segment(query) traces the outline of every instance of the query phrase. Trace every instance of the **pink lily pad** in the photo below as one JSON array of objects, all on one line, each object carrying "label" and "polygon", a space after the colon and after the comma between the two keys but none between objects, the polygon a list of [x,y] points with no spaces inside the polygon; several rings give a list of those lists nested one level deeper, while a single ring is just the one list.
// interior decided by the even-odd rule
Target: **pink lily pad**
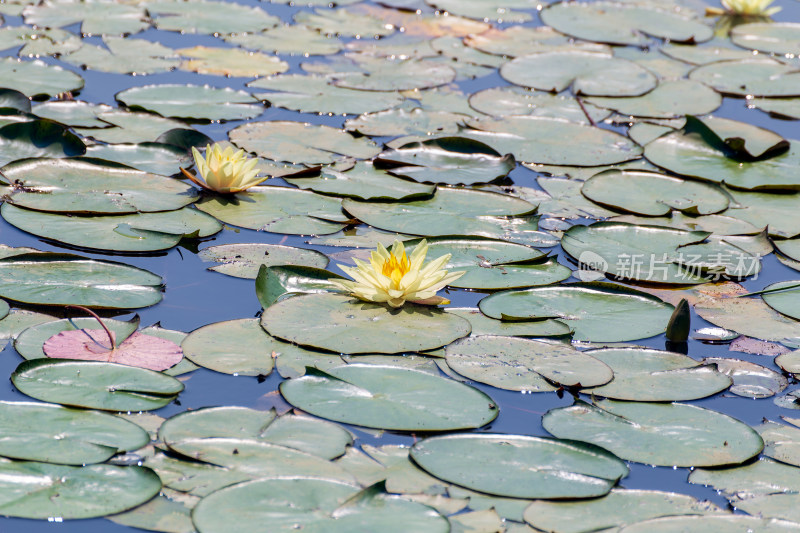
[{"label": "pink lily pad", "polygon": [[109,349],[109,341],[107,333],[101,329],[81,329],[61,332],[49,338],[43,345],[43,351],[48,357],[57,358],[111,362],[131,366],[139,367],[157,371],[163,371],[175,365],[183,359],[182,347],[175,343],[164,339],[135,332],[114,349]]}]

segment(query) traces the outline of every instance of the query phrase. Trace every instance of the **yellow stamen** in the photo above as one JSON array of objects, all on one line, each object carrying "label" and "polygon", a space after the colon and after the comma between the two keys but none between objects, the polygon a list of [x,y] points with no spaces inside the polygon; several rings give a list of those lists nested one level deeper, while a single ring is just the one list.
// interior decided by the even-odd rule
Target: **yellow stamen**
[{"label": "yellow stamen", "polygon": [[410,269],[410,264],[407,255],[404,250],[402,257],[398,258],[394,253],[390,253],[390,256],[386,262],[384,262],[382,269],[382,274],[390,278],[396,288],[398,286],[400,281],[406,273],[408,273]]}]

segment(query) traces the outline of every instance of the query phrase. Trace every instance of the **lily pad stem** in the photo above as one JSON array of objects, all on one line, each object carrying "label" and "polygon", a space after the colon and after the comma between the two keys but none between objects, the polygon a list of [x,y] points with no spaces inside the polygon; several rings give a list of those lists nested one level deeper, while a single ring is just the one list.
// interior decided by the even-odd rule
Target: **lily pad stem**
[{"label": "lily pad stem", "polygon": [[97,320],[107,335],[109,340],[109,350],[114,350],[115,348],[114,337],[110,331],[97,314],[90,309],[82,306],[76,305],[67,305],[66,308],[71,308],[80,310],[86,312]]}]

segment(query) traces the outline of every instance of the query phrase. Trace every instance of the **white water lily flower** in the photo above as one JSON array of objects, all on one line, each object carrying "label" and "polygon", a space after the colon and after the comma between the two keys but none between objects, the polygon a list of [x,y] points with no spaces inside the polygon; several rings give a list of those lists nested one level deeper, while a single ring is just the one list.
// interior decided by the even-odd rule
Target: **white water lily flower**
[{"label": "white water lily flower", "polygon": [[451,254],[444,255],[423,266],[428,248],[427,242],[423,239],[415,248],[410,257],[407,256],[403,244],[396,240],[389,252],[383,245],[379,244],[377,250],[372,252],[369,264],[356,258],[357,268],[340,265],[341,269],[355,280],[330,279],[341,289],[362,300],[383,303],[396,308],[400,307],[407,301],[418,304],[435,305],[451,303],[446,299],[436,295],[439,290],[463,275],[465,271],[451,272],[442,269],[451,258]]},{"label": "white water lily flower", "polygon": [[268,177],[257,178],[260,169],[256,168],[257,159],[248,159],[243,150],[235,152],[233,148],[229,146],[222,150],[219,144],[207,145],[205,159],[196,148],[192,147],[196,168],[203,181],[199,180],[196,176],[181,168],[184,175],[202,188],[225,194],[239,192],[265,181]]},{"label": "white water lily flower", "polygon": [[725,14],[748,16],[769,16],[781,10],[781,7],[769,7],[775,0],[721,0],[721,3],[725,9],[724,11],[717,8],[708,8],[707,12],[712,15]]}]

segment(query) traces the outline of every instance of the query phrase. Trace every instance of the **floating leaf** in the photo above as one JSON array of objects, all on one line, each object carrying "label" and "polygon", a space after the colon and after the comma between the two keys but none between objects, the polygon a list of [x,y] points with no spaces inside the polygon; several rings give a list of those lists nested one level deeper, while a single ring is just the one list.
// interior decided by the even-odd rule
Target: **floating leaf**
[{"label": "floating leaf", "polygon": [[645,46],[652,37],[678,42],[698,43],[710,40],[713,35],[712,28],[696,19],[653,7],[624,3],[599,2],[589,3],[572,2],[568,3],[558,2],[541,11],[541,17],[544,23],[563,33],[581,39],[623,45]]},{"label": "floating leaf", "polygon": [[487,317],[476,308],[468,308],[446,307],[445,312],[467,319],[472,326],[472,336],[495,335],[522,337],[561,337],[570,335],[572,331],[566,324],[556,320],[537,320],[506,322]]},{"label": "floating leaf", "polygon": [[84,82],[81,76],[57,66],[51,66],[39,60],[31,61],[22,61],[11,57],[0,60],[0,77],[2,77],[5,88],[17,90],[30,97],[45,96],[50,96],[69,91],[77,91],[83,88]]},{"label": "floating leaf", "polygon": [[310,267],[288,265],[280,266],[270,266],[262,265],[256,279],[256,294],[263,308],[267,308],[285,297],[300,294],[319,293],[337,291],[341,288],[332,280],[344,280],[342,276],[326,270]]},{"label": "floating leaf", "polygon": [[707,397],[727,389],[733,383],[722,370],[718,371],[713,365],[704,365],[687,356],[677,353],[641,348],[611,348],[586,351],[582,354],[598,359],[610,367],[614,374],[613,381],[602,386],[582,391],[593,396],[642,402],[659,402],[692,400]]},{"label": "floating leaf", "polygon": [[288,402],[308,413],[334,421],[361,426],[404,431],[445,431],[480,427],[494,420],[498,413],[497,407],[488,396],[478,390],[458,382],[420,371],[383,365],[352,364],[330,368],[326,372],[308,369],[305,376],[281,382],[280,392]]},{"label": "floating leaf", "polygon": [[395,32],[395,26],[382,20],[378,17],[369,14],[359,13],[342,8],[343,9],[316,9],[312,11],[299,11],[294,17],[295,22],[312,28],[325,35],[337,35],[361,38],[375,38],[389,35]]},{"label": "floating leaf", "polygon": [[181,167],[185,167],[191,164],[191,157],[188,151],[183,148],[174,145],[157,142],[152,143],[95,145],[87,147],[87,156],[115,162],[150,173],[165,176],[171,176],[179,173]]},{"label": "floating leaf", "polygon": [[580,402],[570,407],[553,409],[543,416],[543,425],[545,429],[559,438],[574,439],[592,443],[609,450],[623,459],[648,464],[668,466],[715,466],[739,464],[758,454],[763,447],[763,442],[756,432],[742,422],[723,414],[691,405],[675,403],[668,404],[656,403],[624,402],[604,400],[593,404]]},{"label": "floating leaf", "polygon": [[446,359],[449,367],[467,378],[502,389],[533,392],[548,392],[556,390],[558,386],[572,387],[576,386],[591,387],[608,383],[613,377],[611,370],[606,364],[565,344],[544,342],[535,340],[496,336],[481,336],[462,339],[446,346]]},{"label": "floating leaf", "polygon": [[422,109],[411,104],[405,108],[401,107],[375,112],[366,113],[354,119],[348,119],[345,123],[345,128],[350,131],[356,131],[362,135],[383,136],[416,135],[431,135],[454,134],[458,132],[460,124],[466,119],[463,115],[446,111],[435,111]]},{"label": "floating leaf", "polygon": [[196,33],[213,35],[223,34],[253,32],[277,26],[281,21],[278,17],[271,15],[259,8],[236,4],[232,5],[226,2],[216,1],[202,1],[189,3],[169,1],[156,1],[147,1],[146,6],[148,13],[153,16],[155,25],[158,29],[176,31],[183,33]]},{"label": "floating leaf", "polygon": [[800,292],[800,281],[783,281],[771,284],[763,289],[762,299],[772,308],[784,315],[796,320],[800,320],[800,308],[797,297]]},{"label": "floating leaf", "polygon": [[500,68],[500,75],[508,81],[517,85],[545,91],[558,92],[571,88],[575,95],[599,96],[639,96],[653,90],[657,85],[657,78],[646,69],[630,61],[613,57],[609,54],[575,50],[568,51],[546,52],[521,56],[507,63]]},{"label": "floating leaf", "polygon": [[610,453],[598,447],[578,442],[519,435],[458,434],[424,439],[412,447],[411,456],[420,467],[439,478],[480,492],[504,497],[557,499],[568,498],[589,498],[606,494],[617,481],[629,473],[625,464]]},{"label": "floating leaf", "polygon": [[82,141],[63,126],[49,120],[34,120],[27,122],[13,123],[0,127],[0,166],[20,159],[45,157],[56,158],[79,156],[85,153],[86,147]]},{"label": "floating leaf", "polygon": [[722,99],[719,94],[701,83],[687,80],[677,80],[660,83],[655,89],[644,95],[626,98],[593,97],[587,98],[587,102],[597,107],[611,109],[623,115],[654,118],[674,118],[686,115],[701,115],[713,112],[722,104]]},{"label": "floating leaf", "polygon": [[[67,331],[77,331],[83,329],[89,329],[98,325],[96,319],[88,317],[80,317],[58,320],[53,317],[42,323],[32,325],[20,333],[17,337],[14,344],[15,350],[25,359],[47,358],[43,350],[44,343],[50,338],[59,333]],[[106,318],[101,320],[104,326],[113,332],[116,345],[138,330],[140,320],[137,314],[129,321],[125,321]]]},{"label": "floating leaf", "polygon": [[[90,259],[78,255],[50,253],[29,253],[0,259],[0,296],[13,300],[32,304],[59,305],[67,304],[101,308],[132,309],[154,305],[161,300],[162,278],[148,271],[120,263]],[[41,285],[44,279],[48,280],[47,285]]]},{"label": "floating leaf", "polygon": [[[483,313],[493,318],[503,319],[542,318],[557,318],[575,329],[574,339],[598,342],[617,342],[645,338],[662,333],[674,308],[659,299],[642,292],[616,285],[600,283],[574,283],[555,287],[537,287],[529,289],[496,293],[481,300],[480,308]],[[618,319],[622,314],[626,317],[623,322]]]},{"label": "floating leaf", "polygon": [[749,49],[767,53],[780,54],[794,54],[800,47],[800,24],[791,22],[776,23],[771,21],[769,23],[763,22],[756,22],[738,25],[731,30],[730,37],[732,42],[738,46]]},{"label": "floating leaf", "polygon": [[[168,117],[215,120],[227,120],[250,119],[260,115],[264,109],[250,93],[226,88],[214,88],[206,86],[184,85],[172,85],[167,84],[136,87],[124,90],[115,96],[118,101],[133,109],[143,109]],[[174,6],[181,3],[169,2]]]},{"label": "floating leaf", "polygon": [[729,390],[736,395],[755,399],[771,397],[785,389],[788,385],[788,380],[780,374],[763,366],[751,362],[728,358],[709,358],[702,359],[704,363],[716,365],[717,369],[732,378],[733,383]]},{"label": "floating leaf", "polygon": [[98,141],[109,143],[135,143],[151,141],[155,141],[162,135],[171,130],[181,128],[189,128],[185,122],[162,117],[149,113],[136,113],[117,109],[106,111],[99,107],[96,111],[96,117],[101,123],[101,127],[76,128],[77,132],[84,136],[93,138]]},{"label": "floating leaf", "polygon": [[107,465],[95,465],[78,467],[32,462],[0,462],[0,513],[6,516],[36,519],[51,519],[57,517],[68,520],[99,517],[128,510],[149,500],[161,490],[162,485],[157,475],[150,469],[137,466],[122,467]]},{"label": "floating leaf", "polygon": [[796,523],[752,516],[734,515],[706,515],[704,516],[675,516],[653,519],[631,524],[620,529],[620,533],[667,533],[677,531],[723,531],[727,532],[756,531],[767,533],[781,533],[795,531],[800,531],[800,525]]},{"label": "floating leaf", "polygon": [[136,6],[111,3],[72,3],[68,4],[54,3],[28,5],[22,12],[26,24],[49,28],[64,27],[80,22],[81,26],[80,30],[83,35],[133,34],[145,29],[150,25],[144,9]]},{"label": "floating leaf", "polygon": [[745,96],[784,97],[800,95],[799,74],[796,68],[768,58],[752,58],[748,59],[720,61],[697,67],[689,75],[689,79],[703,83],[710,86],[724,95]]},{"label": "floating leaf", "polygon": [[211,270],[235,277],[249,279],[256,279],[260,266],[293,265],[324,269],[329,263],[327,256],[315,250],[270,244],[253,243],[251,244],[231,244],[211,246],[200,251],[197,256],[204,261],[222,263],[208,268]]},{"label": "floating leaf", "polygon": [[156,42],[152,42],[145,39],[139,39],[112,37],[104,37],[102,46],[97,46],[84,42],[81,48],[61,57],[62,61],[87,69],[110,73],[125,74],[150,74],[170,71],[178,66],[180,62],[175,51]]},{"label": "floating leaf", "polygon": [[174,378],[151,370],[105,362],[38,359],[21,362],[10,378],[17,389],[24,394],[47,402],[112,411],[143,411],[157,409],[173,401],[185,386]]},{"label": "floating leaf", "polygon": [[341,200],[316,194],[312,192],[285,187],[264,186],[250,188],[248,191],[226,196],[215,195],[207,197],[197,205],[198,209],[226,223],[251,229],[276,233],[303,234],[330,234],[339,231],[349,219],[342,211]]},{"label": "floating leaf", "polygon": [[[573,122],[588,124],[588,119],[576,98],[561,94],[553,94],[542,92],[534,92],[521,87],[501,87],[485,89],[469,96],[469,105],[482,113],[496,117],[514,115],[528,115],[563,119]],[[584,103],[584,108],[597,124],[609,116],[611,112],[594,106],[588,103]]]},{"label": "floating leaf", "polygon": [[179,69],[205,74],[212,74],[237,77],[263,76],[281,73],[289,69],[289,65],[275,56],[265,54],[249,52],[240,49],[196,46],[195,47],[176,50],[176,53],[188,59],[181,62]]},{"label": "floating leaf", "polygon": [[261,322],[266,331],[276,337],[294,343],[339,353],[399,353],[436,349],[470,333],[469,322],[457,316],[451,315],[438,308],[408,303],[399,309],[391,309],[384,305],[355,301],[346,296],[326,293],[295,296],[281,301],[266,309],[262,315]]},{"label": "floating leaf", "polygon": [[269,29],[259,33],[234,34],[221,37],[226,41],[237,44],[245,48],[254,49],[281,54],[296,55],[327,55],[337,53],[342,47],[342,43],[335,37],[321,35],[316,31],[306,26],[299,24],[284,25]]},{"label": "floating leaf", "polygon": [[328,126],[286,121],[273,121],[271,122],[252,122],[236,127],[228,133],[231,142],[249,152],[253,152],[260,156],[277,161],[284,161],[309,165],[333,163],[345,156],[361,159],[367,159],[379,153],[379,149],[372,141],[356,138],[341,130]]}]

